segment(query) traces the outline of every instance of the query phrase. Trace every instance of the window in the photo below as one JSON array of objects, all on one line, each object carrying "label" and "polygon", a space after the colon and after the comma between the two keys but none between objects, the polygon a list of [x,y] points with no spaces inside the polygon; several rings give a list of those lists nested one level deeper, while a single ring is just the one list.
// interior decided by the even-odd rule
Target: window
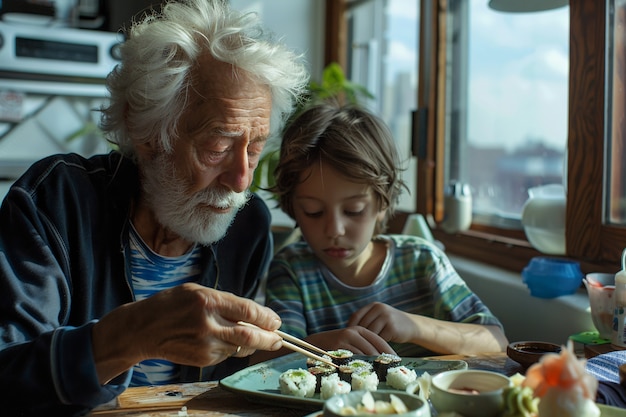
[{"label": "window", "polygon": [[[401,154],[405,161],[403,179],[411,189],[415,189],[416,167],[417,160],[411,154],[411,142],[412,113],[416,109],[418,57],[418,15],[419,1],[395,0],[367,0],[349,3],[347,10],[348,32],[346,72],[351,81],[364,85],[374,96],[368,106],[382,117],[391,130]],[[410,212],[415,211],[415,194],[403,193],[397,208]]]},{"label": "window", "polygon": [[616,0],[610,10],[614,11],[609,17],[609,37],[608,41],[607,96],[607,147],[606,170],[607,183],[605,208],[606,206],[606,223],[626,225],[626,127],[624,123],[626,108],[624,101],[626,97],[624,78],[626,71],[626,43],[623,39],[626,35],[626,0]]},{"label": "window", "polygon": [[567,139],[569,8],[563,7],[543,12],[523,13],[500,12],[489,8],[487,1],[450,0],[449,4],[447,25],[447,70],[445,77],[447,96],[445,118],[446,163],[445,182],[458,181],[469,184],[472,191],[473,219],[475,223],[521,230],[521,214],[529,189],[547,184],[563,185],[564,161]]},{"label": "window", "polygon": [[[507,144],[492,152],[499,153],[500,163],[513,165],[513,156],[525,156],[527,165],[542,169],[540,176],[524,175],[524,180],[514,187],[497,177],[481,178],[485,174],[465,163],[475,159],[473,150],[487,145],[479,141],[490,136],[476,133],[493,128],[496,118],[477,124],[472,109],[465,113],[447,113],[447,109],[460,109],[478,98],[475,78],[487,60],[474,61],[472,56],[486,51],[471,50],[478,39],[467,26],[466,43],[460,38],[454,48],[447,38],[456,29],[450,21],[451,13],[471,19],[486,2],[462,1],[422,0],[420,4],[418,112],[421,116],[414,132],[425,132],[419,143],[425,150],[417,162],[415,211],[431,215],[438,222],[444,218],[444,187],[450,180],[460,178],[473,182],[479,197],[475,219],[470,230],[452,235],[434,229],[435,236],[445,244],[447,251],[520,272],[532,257],[542,255],[530,246],[519,223],[520,210],[527,189],[536,184],[554,182],[567,178],[566,235],[567,257],[579,260],[584,271],[614,272],[619,269],[621,253],[626,246],[625,198],[626,192],[625,170],[626,158],[623,118],[624,89],[620,84],[626,72],[626,55],[622,39],[626,21],[626,0],[570,0],[568,7],[546,12],[554,22],[550,38],[534,49],[534,56],[545,55],[548,67],[526,66],[526,70],[537,79],[550,76],[534,87],[543,102],[551,102],[555,109],[550,109],[552,125],[539,130],[537,122],[518,136],[519,144]],[[467,65],[466,77],[451,78],[458,84],[455,94],[446,88],[454,67],[450,59],[461,60],[460,65]],[[544,110],[537,106],[529,110],[538,121],[545,117]],[[534,31],[542,19],[536,13],[531,20]],[[509,69],[507,76],[522,74],[517,66]],[[513,51],[498,52],[500,58],[508,58]],[[487,81],[484,88],[495,89],[498,85]],[[518,38],[526,36],[525,28],[516,32]],[[513,21],[512,28],[526,23]],[[487,151],[481,148],[481,159]],[[502,137],[501,142],[513,140]]]},{"label": "window", "polygon": [[[567,133],[567,163],[563,166],[567,176],[567,199],[566,234],[567,256],[581,261],[584,270],[604,270],[614,273],[619,267],[620,252],[626,245],[626,228],[607,222],[606,209],[607,201],[615,201],[615,195],[603,187],[616,170],[608,162],[608,155],[615,155],[609,145],[616,142],[623,143],[623,138],[615,139],[606,133],[612,130],[607,128],[613,109],[607,98],[612,95],[613,87],[607,82],[611,67],[607,46],[611,46],[614,33],[606,30],[613,20],[613,13],[605,13],[613,10],[613,0],[609,0],[606,4],[590,0],[571,0],[569,8],[570,28]],[[473,224],[469,233],[452,237],[438,235],[459,253],[494,263],[520,270],[527,262],[529,257],[541,254],[526,246],[525,236],[501,226]],[[446,142],[443,138],[438,144],[442,150]],[[437,130],[445,130],[445,126],[439,125]],[[445,172],[449,167],[439,166]],[[446,15],[448,10],[441,10]]]}]

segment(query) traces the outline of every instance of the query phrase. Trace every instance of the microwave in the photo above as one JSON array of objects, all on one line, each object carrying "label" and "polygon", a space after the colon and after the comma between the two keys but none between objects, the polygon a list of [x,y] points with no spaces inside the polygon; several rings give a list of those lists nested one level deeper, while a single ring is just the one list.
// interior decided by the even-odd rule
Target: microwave
[{"label": "microwave", "polygon": [[124,43],[123,35],[118,33],[97,31],[65,27],[50,27],[42,28],[41,26],[0,21],[0,89],[7,88],[26,90],[46,91],[51,86],[62,87],[63,91],[71,90],[79,95],[84,89],[86,94],[92,94],[89,90],[100,90],[104,88],[104,80],[108,74],[120,60],[119,48]]},{"label": "microwave", "polygon": [[119,62],[119,47],[123,44],[122,34],[65,27],[43,27],[39,25],[0,21],[0,192],[16,179],[35,161],[51,154],[73,152],[86,156],[110,151],[108,144],[97,127],[100,114],[99,110],[107,101],[108,93],[105,82],[107,76]]}]

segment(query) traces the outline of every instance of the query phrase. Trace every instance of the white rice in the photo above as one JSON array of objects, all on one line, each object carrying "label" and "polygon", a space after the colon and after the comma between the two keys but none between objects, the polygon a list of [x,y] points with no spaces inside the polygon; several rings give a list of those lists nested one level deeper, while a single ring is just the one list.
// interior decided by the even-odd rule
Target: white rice
[{"label": "white rice", "polygon": [[360,359],[356,359],[348,362],[345,366],[347,366],[356,371],[357,370],[362,370],[372,371],[373,367],[372,363]]},{"label": "white rice", "polygon": [[351,391],[351,385],[347,382],[340,379],[338,374],[336,373],[330,375],[321,377],[320,399],[325,400],[337,394],[343,394],[347,393]]},{"label": "white rice", "polygon": [[387,372],[386,382],[389,387],[404,391],[408,385],[414,382],[417,378],[416,372],[412,369],[405,366],[399,366],[397,367],[389,368]]},{"label": "white rice", "polygon": [[365,370],[360,370],[353,373],[351,383],[352,390],[357,390],[376,391],[378,387],[379,381],[377,374],[373,372]]},{"label": "white rice", "polygon": [[291,369],[284,372],[280,375],[279,380],[280,390],[283,395],[292,395],[298,397],[313,397],[315,393],[316,383],[316,377],[305,369],[298,368],[300,369]]}]

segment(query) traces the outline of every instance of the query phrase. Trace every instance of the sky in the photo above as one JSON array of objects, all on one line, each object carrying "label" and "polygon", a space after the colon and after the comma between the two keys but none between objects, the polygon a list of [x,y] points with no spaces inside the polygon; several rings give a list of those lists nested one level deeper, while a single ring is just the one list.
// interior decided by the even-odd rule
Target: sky
[{"label": "sky", "polygon": [[[505,146],[509,151],[530,141],[541,141],[556,149],[565,149],[567,129],[569,8],[563,7],[550,11],[531,13],[504,13],[488,9],[488,0],[459,0],[468,2],[470,9],[470,34],[468,120],[468,140],[473,143],[488,146]],[[388,27],[389,51],[387,66],[395,71],[410,72],[416,78],[418,47],[417,31],[420,0],[388,0],[387,12],[391,20]],[[265,13],[262,18],[280,26],[282,31],[289,34],[290,41],[299,47],[298,34],[315,29],[302,27],[307,21],[306,16],[299,15],[294,3],[288,2],[293,9],[286,10],[283,0],[264,0],[271,5],[280,5],[282,13]],[[262,8],[260,0],[230,0],[240,8]],[[293,30],[283,18],[288,14],[291,22],[301,26]],[[395,80],[394,72],[387,76],[387,83]],[[304,39],[301,44],[306,45],[308,41]]]},{"label": "sky", "polygon": [[[468,0],[470,9],[469,54],[468,137],[470,142],[487,146],[505,146],[511,150],[529,141],[542,141],[552,147],[559,149],[565,146],[567,130],[568,61],[569,11],[567,7],[536,13],[503,13],[488,9],[487,0]],[[418,1],[390,0],[388,12],[392,22],[389,26],[391,65],[397,71],[411,71],[416,62],[417,40],[412,30],[406,30],[416,26]]]},{"label": "sky", "polygon": [[510,148],[530,140],[540,139],[550,146],[564,149],[567,135],[569,14],[568,7],[537,13],[502,13],[488,9],[486,1],[471,0],[471,18],[469,75],[470,79],[469,122],[469,141],[490,145],[505,143]]}]

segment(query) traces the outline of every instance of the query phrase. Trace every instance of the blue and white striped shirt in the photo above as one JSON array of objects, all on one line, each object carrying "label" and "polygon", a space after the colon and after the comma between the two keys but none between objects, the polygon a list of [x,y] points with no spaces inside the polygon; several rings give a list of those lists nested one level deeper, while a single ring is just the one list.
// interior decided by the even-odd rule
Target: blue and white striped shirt
[{"label": "blue and white striped shirt", "polygon": [[[196,281],[200,273],[199,261],[201,246],[197,244],[185,254],[178,257],[164,257],[151,250],[145,243],[131,224],[130,233],[130,266],[132,287],[136,300],[143,300],[158,292],[189,282]],[[131,386],[160,385],[178,382],[179,366],[171,362],[160,359],[150,359],[134,365]]]}]

